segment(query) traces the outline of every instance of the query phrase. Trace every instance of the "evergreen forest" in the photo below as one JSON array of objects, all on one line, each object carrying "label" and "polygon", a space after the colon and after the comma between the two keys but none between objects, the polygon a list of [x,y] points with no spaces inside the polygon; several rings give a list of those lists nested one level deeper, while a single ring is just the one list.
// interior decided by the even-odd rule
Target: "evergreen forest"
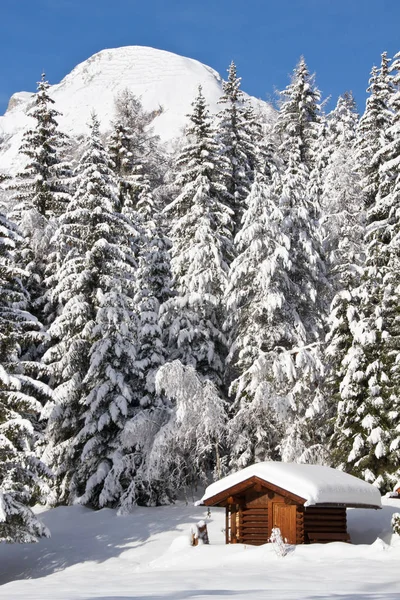
[{"label": "evergreen forest", "polygon": [[72,138],[58,127],[59,114],[43,74],[30,112],[31,126],[24,134],[20,148],[23,166],[16,176],[1,175],[0,216],[0,542],[32,542],[49,533],[31,511],[33,504],[81,504],[95,509],[110,507],[127,514],[137,505],[153,506],[171,503],[183,493],[191,502],[196,488],[261,460],[331,465],[361,478],[387,493],[400,478],[400,53],[390,60],[384,52],[371,72],[365,109],[360,117],[351,91],[343,94],[329,113],[303,57],[295,68],[288,86],[280,92],[273,123],[258,112],[243,92],[234,62],[230,65],[216,116],[211,115],[201,85],[194,97],[184,136],[168,149],[153,132],[154,117],[128,89],[116,97],[111,130],[105,133],[93,112],[84,138]]}]

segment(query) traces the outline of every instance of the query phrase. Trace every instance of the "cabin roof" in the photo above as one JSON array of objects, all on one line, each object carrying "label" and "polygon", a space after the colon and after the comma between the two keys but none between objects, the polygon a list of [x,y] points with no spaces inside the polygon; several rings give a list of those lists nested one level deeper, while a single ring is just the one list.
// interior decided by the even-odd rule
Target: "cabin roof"
[{"label": "cabin roof", "polygon": [[326,466],[305,464],[274,462],[270,461],[257,463],[230,475],[208,486],[199,504],[211,505],[215,497],[216,503],[220,501],[224,494],[231,495],[234,487],[254,478],[264,481],[267,485],[271,484],[305,500],[304,506],[321,505],[361,506],[376,508],[381,508],[381,496],[378,489],[364,481],[341,471]]}]

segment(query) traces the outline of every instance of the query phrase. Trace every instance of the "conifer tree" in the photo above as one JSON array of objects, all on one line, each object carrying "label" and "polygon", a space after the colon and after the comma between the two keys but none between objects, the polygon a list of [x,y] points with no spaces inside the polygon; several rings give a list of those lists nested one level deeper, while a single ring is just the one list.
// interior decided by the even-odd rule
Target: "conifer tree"
[{"label": "conifer tree", "polygon": [[228,317],[225,328],[230,332],[230,352],[228,356],[228,371],[233,380],[230,393],[234,396],[233,415],[230,421],[228,441],[230,446],[231,466],[240,468],[258,460],[273,459],[278,457],[276,449],[282,433],[279,429],[276,416],[276,393],[272,390],[273,384],[267,394],[268,384],[263,385],[263,395],[252,387],[254,366],[262,353],[271,354],[288,334],[288,324],[280,310],[285,303],[286,285],[284,273],[288,266],[288,253],[289,241],[283,231],[283,214],[274,195],[276,172],[273,181],[268,181],[264,175],[257,174],[247,200],[247,208],[243,216],[241,229],[235,239],[237,255],[230,268],[226,300]]},{"label": "conifer tree", "polygon": [[58,111],[53,108],[54,101],[49,95],[48,91],[50,87],[43,74],[38,86],[33,108],[30,114],[35,121],[35,126],[25,132],[19,152],[27,157],[27,163],[24,169],[10,187],[15,190],[13,201],[14,205],[13,216],[18,224],[26,223],[24,229],[28,226],[27,218],[32,211],[36,214],[38,220],[45,224],[47,220],[54,216],[60,215],[64,210],[70,198],[68,183],[70,168],[64,159],[67,141],[66,136],[59,131],[57,121]]},{"label": "conifer tree", "polygon": [[129,380],[134,371],[135,349],[135,322],[132,309],[133,284],[136,261],[127,242],[135,234],[128,220],[115,211],[117,203],[117,184],[110,167],[109,158],[100,140],[98,119],[93,115],[90,137],[78,167],[76,193],[66,212],[60,219],[60,227],[55,237],[62,258],[53,292],[60,305],[60,314],[49,329],[54,342],[44,357],[55,391],[55,401],[46,408],[48,418],[46,459],[54,468],[57,478],[57,501],[70,503],[78,498],[85,503],[101,506],[116,502],[121,492],[120,477],[121,463],[117,449],[117,438],[127,419],[132,397]]},{"label": "conifer tree", "polygon": [[108,146],[110,157],[113,163],[113,169],[118,178],[119,184],[119,204],[118,208],[121,210],[126,202],[135,203],[137,191],[137,181],[138,175],[137,170],[137,166],[134,162],[132,151],[130,150],[131,138],[126,126],[121,122],[116,121],[113,125],[113,130],[110,136]]},{"label": "conifer tree", "polygon": [[177,162],[181,170],[176,181],[183,191],[164,209],[172,224],[170,235],[172,242],[172,269],[177,296],[163,306],[164,320],[169,323],[171,357],[180,359],[186,365],[192,365],[201,375],[221,384],[225,351],[225,342],[222,330],[222,300],[225,287],[228,267],[232,254],[232,212],[225,202],[227,195],[226,189],[222,183],[223,167],[203,94],[201,88],[194,103],[187,134],[188,141]]},{"label": "conifer tree", "polygon": [[318,125],[320,121],[320,93],[314,82],[314,77],[309,72],[303,56],[294,70],[291,82],[280,94],[281,98],[281,103],[275,130],[280,139],[280,153],[287,165],[293,152],[309,173],[315,164],[317,151],[316,142],[318,135]]},{"label": "conifer tree", "polygon": [[[360,318],[352,336],[351,345],[342,361],[343,377],[339,387],[340,400],[338,404],[333,441],[339,449],[333,454],[346,470],[362,477],[378,486],[383,491],[388,490],[398,475],[398,466],[400,439],[398,435],[399,421],[399,397],[398,392],[399,370],[397,357],[400,349],[398,318],[399,295],[398,288],[399,249],[398,242],[399,236],[398,217],[400,190],[397,166],[400,162],[400,138],[399,134],[400,94],[396,92],[390,96],[389,105],[393,113],[393,121],[384,132],[384,139],[389,140],[377,154],[374,163],[379,172],[376,179],[369,177],[368,181],[378,181],[374,199],[371,195],[374,186],[367,187],[368,198],[366,262],[360,285],[356,292],[359,299]],[[394,89],[400,82],[400,55],[396,55],[392,67]]]},{"label": "conifer tree", "polygon": [[138,354],[137,359],[142,367],[142,371],[140,375],[141,385],[135,386],[136,392],[141,395],[139,402],[140,406],[149,406],[159,401],[152,397],[155,389],[154,382],[155,374],[158,367],[164,363],[167,355],[164,345],[165,335],[160,322],[160,307],[174,295],[171,289],[172,281],[169,252],[171,244],[165,235],[160,213],[144,222],[139,254],[138,269],[136,274],[135,295],[134,300],[137,308],[138,326]]},{"label": "conifer tree", "polygon": [[218,136],[222,149],[223,156],[227,159],[227,170],[225,181],[230,200],[230,206],[233,211],[234,233],[238,231],[242,215],[245,208],[245,202],[254,178],[254,173],[257,163],[257,147],[261,139],[261,127],[257,121],[253,110],[241,89],[241,78],[237,77],[236,65],[232,62],[228,70],[228,80],[223,82],[223,94],[218,102],[224,106],[218,116]]},{"label": "conifer tree", "polygon": [[365,111],[360,120],[357,132],[357,167],[362,179],[362,187],[366,208],[372,206],[376,201],[382,177],[381,167],[383,163],[382,149],[389,143],[389,129],[392,119],[390,100],[393,90],[392,78],[389,69],[389,60],[385,51],[381,58],[381,65],[380,69],[374,66],[372,70],[368,89],[369,95],[367,99]]},{"label": "conifer tree", "polygon": [[321,398],[319,389],[322,373],[320,346],[323,339],[327,309],[326,268],[322,244],[323,233],[320,226],[320,208],[317,195],[310,197],[310,172],[316,161],[316,143],[319,121],[319,93],[302,57],[296,68],[290,84],[282,94],[283,99],[276,126],[276,132],[280,138],[279,152],[283,159],[284,165],[278,192],[278,204],[283,214],[282,231],[288,240],[287,280],[286,287],[287,306],[282,308],[290,328],[290,337],[279,344],[283,349],[274,368],[280,375],[276,377],[287,400],[286,431],[281,443],[282,460],[305,460],[308,448],[319,448],[320,444],[311,420],[320,409]]},{"label": "conifer tree", "polygon": [[28,310],[28,296],[24,287],[25,273],[15,262],[15,250],[22,240],[14,225],[0,211],[0,459],[0,541],[27,543],[50,534],[46,528],[32,512],[29,507],[36,501],[44,501],[49,492],[48,481],[50,473],[43,463],[36,458],[34,445],[38,437],[34,425],[41,409],[40,399],[46,388],[24,371],[24,352],[31,341],[38,335],[40,326]]},{"label": "conifer tree", "polygon": [[171,405],[164,395],[156,390],[155,379],[157,371],[167,360],[166,337],[160,314],[160,306],[172,297],[170,261],[169,253],[170,243],[165,234],[161,216],[151,210],[152,217],[146,208],[152,207],[151,194],[147,194],[147,203],[140,206],[143,212],[139,213],[140,237],[138,244],[138,267],[136,275],[134,303],[137,328],[137,352],[130,383],[132,391],[132,404],[128,419],[120,436],[121,445],[124,449],[124,479],[129,482],[122,492],[119,507],[122,513],[129,512],[136,504],[154,505],[167,502],[174,498],[168,483],[160,478],[159,473],[152,468],[151,457],[154,444],[160,430],[170,418]]},{"label": "conifer tree", "polygon": [[365,221],[363,207],[363,198],[359,174],[356,169],[356,150],[355,146],[358,117],[354,99],[351,93],[346,93],[338,99],[336,107],[328,116],[325,150],[328,156],[323,172],[323,181],[321,201],[325,233],[325,249],[329,263],[330,279],[334,291],[350,287],[350,277],[358,277],[363,257],[363,246]]},{"label": "conifer tree", "polygon": [[[70,142],[67,136],[59,131],[57,119],[60,113],[53,107],[54,101],[49,94],[49,85],[43,74],[34,99],[33,107],[28,114],[34,119],[35,125],[24,133],[20,149],[20,153],[25,162],[23,170],[5,186],[12,194],[10,201],[10,216],[18,225],[26,240],[20,250],[23,255],[24,264],[29,276],[27,283],[31,300],[31,309],[41,322],[48,325],[54,317],[54,307],[49,303],[44,280],[54,269],[54,259],[51,239],[55,229],[58,216],[64,212],[71,197],[72,187],[72,171],[69,159]],[[38,361],[43,350],[36,348]]]}]

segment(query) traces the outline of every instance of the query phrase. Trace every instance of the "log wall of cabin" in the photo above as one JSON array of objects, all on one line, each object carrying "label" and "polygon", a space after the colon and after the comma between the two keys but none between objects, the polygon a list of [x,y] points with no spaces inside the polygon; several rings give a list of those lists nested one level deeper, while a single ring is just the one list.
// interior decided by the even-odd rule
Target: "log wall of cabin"
[{"label": "log wall of cabin", "polygon": [[239,532],[239,542],[255,545],[260,545],[268,542],[270,536],[270,532],[268,516],[268,497],[264,490],[258,489],[250,489],[245,494],[241,508]]},{"label": "log wall of cabin", "polygon": [[320,534],[322,540],[324,532],[329,534],[328,539],[333,542],[337,533],[337,540],[341,540],[346,533],[347,535],[347,522],[346,507],[316,507],[301,507],[303,511],[304,525],[305,541],[308,542],[312,536],[307,534]]},{"label": "log wall of cabin", "polygon": [[[226,508],[226,543],[245,543],[253,545],[260,545],[268,542],[273,526],[281,525],[283,532],[289,543],[304,543],[304,514],[299,509],[297,504],[275,493],[271,490],[265,490],[259,491],[251,489],[240,497],[234,498],[229,498],[230,502]],[[278,512],[281,523],[275,523]]]},{"label": "log wall of cabin", "polygon": [[258,484],[250,488],[227,498],[225,531],[226,543],[245,543],[255,545],[260,545],[268,542],[274,527],[279,527],[283,538],[290,544],[297,544],[336,541],[351,541],[347,531],[346,507],[330,506],[318,506],[304,507],[301,499],[284,495]]}]

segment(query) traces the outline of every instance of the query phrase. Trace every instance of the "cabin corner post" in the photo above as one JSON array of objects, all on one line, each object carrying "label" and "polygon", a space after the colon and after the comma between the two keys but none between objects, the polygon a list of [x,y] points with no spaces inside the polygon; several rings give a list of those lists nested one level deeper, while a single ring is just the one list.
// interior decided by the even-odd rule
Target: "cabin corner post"
[{"label": "cabin corner post", "polygon": [[230,536],[231,538],[230,531],[230,507],[228,504],[225,509],[225,543],[228,544],[230,543]]},{"label": "cabin corner post", "polygon": [[296,514],[296,544],[304,544],[305,542],[304,518],[304,506],[300,505],[297,507]]},{"label": "cabin corner post", "polygon": [[231,509],[231,517],[230,521],[231,527],[230,529],[231,533],[231,538],[230,543],[235,544],[238,542],[237,527],[237,508],[236,504],[232,504],[230,505]]}]

